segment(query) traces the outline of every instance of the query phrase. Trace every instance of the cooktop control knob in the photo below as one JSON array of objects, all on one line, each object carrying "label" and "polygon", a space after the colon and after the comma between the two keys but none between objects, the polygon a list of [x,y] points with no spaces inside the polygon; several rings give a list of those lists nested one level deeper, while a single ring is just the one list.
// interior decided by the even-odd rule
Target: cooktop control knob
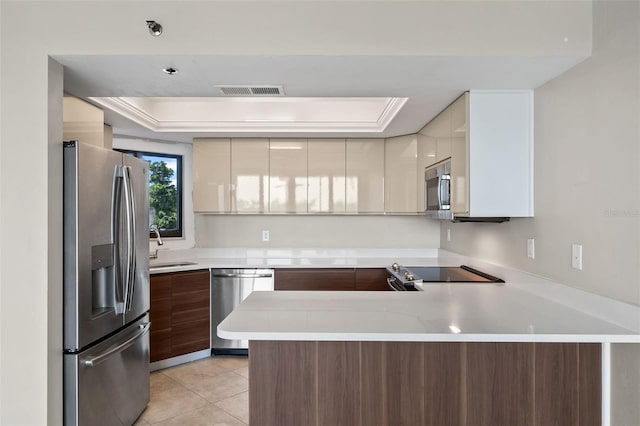
[{"label": "cooktop control knob", "polygon": [[400,265],[397,263],[393,263],[392,265],[392,269],[397,272],[400,270]]},{"label": "cooktop control knob", "polygon": [[405,272],[404,275],[405,279],[409,281],[411,281],[415,280],[415,275],[409,272]]}]

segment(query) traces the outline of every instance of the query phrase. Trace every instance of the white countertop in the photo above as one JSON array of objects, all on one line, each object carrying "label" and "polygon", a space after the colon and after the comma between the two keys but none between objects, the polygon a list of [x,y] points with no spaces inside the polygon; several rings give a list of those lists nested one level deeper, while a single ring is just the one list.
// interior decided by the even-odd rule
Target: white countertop
[{"label": "white countertop", "polygon": [[437,249],[191,249],[161,252],[157,262],[190,261],[196,264],[152,270],[152,274],[212,268],[355,267],[386,267],[395,261],[405,266],[456,266],[465,264],[504,279],[507,284],[424,284],[422,292],[345,292],[297,291],[254,292],[218,326],[218,335],[223,338],[248,340],[438,341],[599,342],[623,343],[640,343],[640,307],[572,288],[534,275]]},{"label": "white countertop", "polygon": [[254,292],[218,326],[218,335],[222,338],[251,340],[358,341],[394,341],[543,342],[640,342],[638,333],[507,285],[481,284],[433,284],[424,286],[424,292],[306,292],[302,291]]}]

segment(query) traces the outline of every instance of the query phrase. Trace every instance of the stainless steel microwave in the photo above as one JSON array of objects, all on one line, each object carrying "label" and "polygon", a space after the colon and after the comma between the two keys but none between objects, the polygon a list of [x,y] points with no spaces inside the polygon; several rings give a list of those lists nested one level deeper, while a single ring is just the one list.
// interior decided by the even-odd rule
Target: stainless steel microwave
[{"label": "stainless steel microwave", "polygon": [[453,220],[453,214],[451,208],[451,160],[446,160],[442,162],[426,168],[425,171],[425,213],[428,218]]}]

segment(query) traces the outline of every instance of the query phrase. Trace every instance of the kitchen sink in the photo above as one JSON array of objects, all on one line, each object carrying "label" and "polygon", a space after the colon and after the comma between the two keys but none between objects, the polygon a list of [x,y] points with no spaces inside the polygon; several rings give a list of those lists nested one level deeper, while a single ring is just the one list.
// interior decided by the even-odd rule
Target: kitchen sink
[{"label": "kitchen sink", "polygon": [[194,265],[198,264],[196,262],[182,261],[177,261],[173,262],[166,262],[152,263],[148,266],[150,270],[165,268],[169,268],[183,266]]}]

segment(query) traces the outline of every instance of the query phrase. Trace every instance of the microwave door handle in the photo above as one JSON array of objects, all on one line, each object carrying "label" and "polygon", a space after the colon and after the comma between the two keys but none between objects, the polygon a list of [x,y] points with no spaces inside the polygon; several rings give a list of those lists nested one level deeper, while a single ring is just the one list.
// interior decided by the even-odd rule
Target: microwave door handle
[{"label": "microwave door handle", "polygon": [[442,175],[438,175],[437,191],[438,205],[438,210],[442,210],[443,208],[442,199],[443,201],[442,186],[443,181],[442,179]]},{"label": "microwave door handle", "polygon": [[447,174],[439,176],[438,187],[438,202],[440,210],[446,210],[450,209],[450,199],[448,204],[444,204],[443,199],[444,201],[444,192],[443,187],[448,185],[447,192],[449,192],[447,199],[450,197],[450,175]]}]

